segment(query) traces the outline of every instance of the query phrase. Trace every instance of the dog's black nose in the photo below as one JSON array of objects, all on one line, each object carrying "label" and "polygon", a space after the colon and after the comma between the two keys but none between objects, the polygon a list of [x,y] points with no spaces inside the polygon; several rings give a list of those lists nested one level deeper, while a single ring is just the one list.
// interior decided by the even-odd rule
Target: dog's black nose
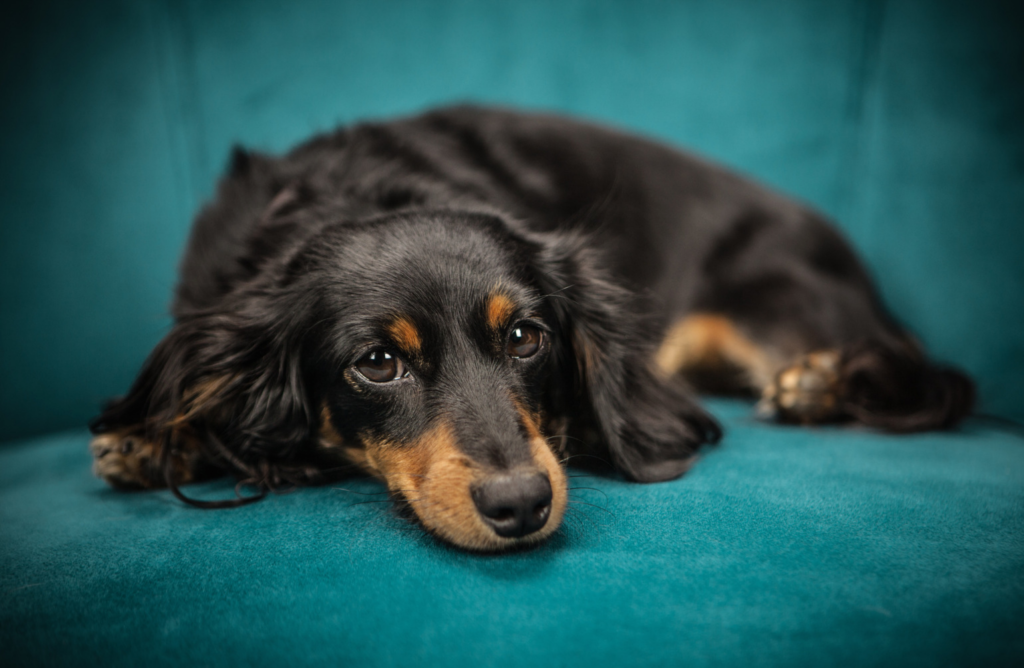
[{"label": "dog's black nose", "polygon": [[551,512],[552,492],[548,476],[538,473],[511,473],[492,477],[476,486],[472,491],[472,497],[483,519],[500,537],[523,537],[540,529],[546,524]]}]

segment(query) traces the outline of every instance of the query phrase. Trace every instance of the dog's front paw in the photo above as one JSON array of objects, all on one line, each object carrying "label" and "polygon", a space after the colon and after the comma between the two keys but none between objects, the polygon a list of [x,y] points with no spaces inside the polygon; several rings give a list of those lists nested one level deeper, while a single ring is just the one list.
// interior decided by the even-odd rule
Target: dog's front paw
[{"label": "dog's front paw", "polygon": [[781,421],[807,424],[829,422],[842,416],[842,396],[841,357],[838,351],[829,350],[811,353],[802,357],[798,362],[778,372],[771,383],[765,387],[757,409],[759,415],[766,418],[775,418]]},{"label": "dog's front paw", "polygon": [[124,489],[139,489],[165,486],[160,464],[159,449],[152,443],[136,435],[114,432],[97,435],[90,443],[90,450],[94,458],[93,472],[113,487]]}]

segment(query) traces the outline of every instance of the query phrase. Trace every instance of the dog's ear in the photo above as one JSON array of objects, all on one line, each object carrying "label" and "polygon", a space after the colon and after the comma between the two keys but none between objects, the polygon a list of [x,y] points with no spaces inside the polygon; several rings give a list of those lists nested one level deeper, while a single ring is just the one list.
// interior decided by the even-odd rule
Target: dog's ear
[{"label": "dog's ear", "polygon": [[227,297],[217,308],[181,316],[167,335],[154,349],[127,395],[110,403],[90,425],[94,433],[125,433],[152,443],[199,448],[205,459],[263,488],[299,481],[276,479],[317,434],[317,417],[303,370],[306,311],[302,296],[269,289],[254,289]]},{"label": "dog's ear", "polygon": [[718,423],[697,404],[679,381],[662,376],[653,365],[655,327],[642,316],[637,296],[611,279],[592,243],[582,233],[562,233],[532,237],[535,247],[535,276],[557,321],[548,411],[570,427],[569,449],[581,441],[603,449],[616,467],[633,480],[651,482],[677,478],[690,468],[701,445],[719,440],[721,433]]},{"label": "dog's ear", "polygon": [[[199,448],[206,459],[266,488],[286,466],[274,464],[293,461],[316,433],[318,419],[303,375],[304,344],[310,340],[306,326],[315,294],[293,279],[302,273],[289,256],[278,258],[280,266],[267,269],[266,263],[280,252],[278,230],[288,224],[276,219],[294,204],[299,191],[272,161],[236,147],[216,197],[199,216],[193,228],[174,307],[175,325],[150,355],[127,395],[110,403],[90,425],[96,434],[115,433],[143,439],[165,451],[176,448]],[[210,255],[239,258],[233,265],[210,262]],[[240,229],[257,231],[246,245],[239,243]]]}]

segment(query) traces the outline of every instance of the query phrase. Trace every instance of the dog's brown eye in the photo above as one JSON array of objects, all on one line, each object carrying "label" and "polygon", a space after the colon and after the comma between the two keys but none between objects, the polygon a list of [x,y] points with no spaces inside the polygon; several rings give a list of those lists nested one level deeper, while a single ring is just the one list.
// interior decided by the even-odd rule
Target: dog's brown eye
[{"label": "dog's brown eye", "polygon": [[542,334],[541,330],[531,325],[522,324],[516,326],[511,332],[506,347],[506,351],[509,356],[515,358],[527,358],[533,356],[539,350],[542,338]]},{"label": "dog's brown eye", "polygon": [[404,364],[400,358],[384,350],[375,350],[365,355],[356,362],[357,371],[370,381],[378,383],[386,383],[404,377],[407,373]]}]

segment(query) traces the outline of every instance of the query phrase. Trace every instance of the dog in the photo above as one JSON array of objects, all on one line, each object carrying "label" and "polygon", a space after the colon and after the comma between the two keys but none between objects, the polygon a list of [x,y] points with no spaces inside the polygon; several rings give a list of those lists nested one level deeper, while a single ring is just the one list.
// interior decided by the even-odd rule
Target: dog
[{"label": "dog", "polygon": [[[702,446],[719,441],[722,429],[695,399],[697,390],[758,395],[758,413],[782,421],[806,424],[847,421],[896,432],[950,428],[970,412],[975,392],[967,375],[929,362],[918,344],[885,309],[863,266],[841,235],[814,211],[695,156],[637,136],[557,116],[460,105],[393,121],[361,123],[315,137],[279,158],[235,148],[215,198],[194,221],[173,306],[174,326],[152,352],[126,396],[111,402],[91,424],[95,473],[117,488],[170,488],[183,500],[206,508],[242,504],[282,487],[322,483],[352,470],[377,476],[428,532],[463,549],[495,551],[541,542],[558,528],[567,505],[566,461],[573,456],[605,463],[633,482],[667,481],[686,473]],[[180,485],[226,472],[259,494],[216,503],[182,495]]]}]

